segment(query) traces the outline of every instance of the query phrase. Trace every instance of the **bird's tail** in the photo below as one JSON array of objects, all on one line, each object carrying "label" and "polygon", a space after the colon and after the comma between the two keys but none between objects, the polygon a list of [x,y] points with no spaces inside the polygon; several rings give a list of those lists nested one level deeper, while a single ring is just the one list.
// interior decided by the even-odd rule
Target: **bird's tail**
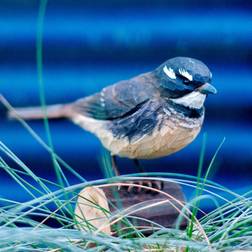
[{"label": "bird's tail", "polygon": [[11,110],[8,112],[8,116],[10,119],[14,119],[18,117],[23,119],[26,120],[31,120],[42,119],[46,117],[49,118],[66,118],[71,116],[71,105],[68,104],[64,105],[60,104],[58,105],[54,105],[46,106],[45,108],[41,107],[27,107],[15,108]]}]

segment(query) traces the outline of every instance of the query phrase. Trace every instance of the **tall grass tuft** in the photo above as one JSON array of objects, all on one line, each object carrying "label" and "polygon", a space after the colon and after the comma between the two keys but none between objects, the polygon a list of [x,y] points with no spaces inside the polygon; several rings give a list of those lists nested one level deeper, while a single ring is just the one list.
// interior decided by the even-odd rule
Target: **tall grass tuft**
[{"label": "tall grass tuft", "polygon": [[[218,184],[208,180],[205,175],[203,178],[174,173],[156,173],[134,174],[91,181],[83,181],[81,175],[77,184],[64,187],[56,182],[47,180],[38,176],[4,144],[0,141],[0,168],[7,172],[20,187],[25,192],[29,194],[30,199],[24,202],[20,202],[0,197],[0,219],[1,223],[0,230],[0,251],[122,251],[231,251],[245,249],[252,249],[252,204],[251,191],[243,195],[238,195],[230,190]],[[152,223],[151,231],[151,235],[146,236],[146,228],[136,229],[128,217],[133,213],[126,209],[121,210],[114,215],[109,216],[110,222],[116,224],[119,220],[124,222],[128,228],[123,232],[116,230],[111,234],[102,233],[88,221],[85,226],[89,228],[77,231],[74,210],[79,190],[89,186],[95,186],[101,188],[108,186],[112,183],[125,184],[130,180],[139,180],[147,177],[168,182],[172,181],[179,184],[184,188],[190,188],[201,193],[196,193],[194,198],[186,204],[180,213],[180,217],[186,217],[189,221],[187,230],[180,230],[178,222],[175,228],[167,228],[157,223]],[[205,214],[199,207],[199,202],[208,201],[215,204],[215,209]],[[8,165],[6,156],[17,164],[15,168]],[[197,212],[200,212],[202,217],[197,218]],[[43,141],[43,148],[49,147]],[[103,167],[106,171],[112,167]],[[70,168],[62,166],[62,170]],[[147,205],[146,208],[155,206]],[[53,220],[54,227],[50,224]],[[28,126],[24,121],[24,125]]]}]

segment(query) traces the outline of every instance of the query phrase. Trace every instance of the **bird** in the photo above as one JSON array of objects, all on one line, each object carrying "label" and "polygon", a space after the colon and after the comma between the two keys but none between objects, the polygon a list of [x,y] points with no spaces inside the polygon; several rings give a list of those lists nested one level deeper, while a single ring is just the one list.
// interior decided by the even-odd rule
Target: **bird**
[{"label": "bird", "polygon": [[46,116],[49,118],[67,118],[84,129],[96,135],[103,145],[111,154],[113,167],[116,175],[120,175],[114,157],[118,156],[133,159],[138,164],[138,159],[152,159],[167,156],[176,152],[182,149],[192,142],[197,136],[201,130],[204,119],[205,113],[204,103],[208,94],[216,94],[218,90],[211,84],[212,78],[212,74],[208,67],[200,60],[188,57],[175,57],[167,60],[152,71],[140,74],[127,80],[123,80],[103,88],[100,92],[79,99],[71,103],[46,106],[46,113],[39,107],[17,108],[9,112],[9,117],[14,118],[18,116],[24,119],[40,119]]}]

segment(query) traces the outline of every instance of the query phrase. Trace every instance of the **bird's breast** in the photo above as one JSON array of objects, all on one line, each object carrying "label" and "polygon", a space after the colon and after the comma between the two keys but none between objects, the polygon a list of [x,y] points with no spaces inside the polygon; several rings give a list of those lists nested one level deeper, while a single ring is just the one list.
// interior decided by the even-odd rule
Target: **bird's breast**
[{"label": "bird's breast", "polygon": [[105,147],[110,150],[112,154],[117,155],[123,157],[143,159],[149,159],[161,157],[166,156],[173,153],[178,151],[186,146],[194,140],[200,131],[201,127],[201,123],[195,124],[193,125],[177,118],[170,119],[166,118],[165,119],[160,117],[155,126],[150,134],[144,134],[140,137],[133,138],[129,139],[128,137],[118,137],[114,135],[110,132],[106,132],[102,137],[100,134],[100,138]]},{"label": "bird's breast", "polygon": [[193,141],[200,131],[203,122],[204,114],[201,117],[193,118],[188,117],[170,106],[168,108],[159,104],[149,104],[133,114],[124,118],[111,121],[107,121],[97,120],[82,116],[75,117],[74,121],[85,129],[90,131],[96,135],[101,141],[105,148],[106,148],[113,154],[123,157],[143,159],[150,159],[165,156],[178,151],[186,146]]}]

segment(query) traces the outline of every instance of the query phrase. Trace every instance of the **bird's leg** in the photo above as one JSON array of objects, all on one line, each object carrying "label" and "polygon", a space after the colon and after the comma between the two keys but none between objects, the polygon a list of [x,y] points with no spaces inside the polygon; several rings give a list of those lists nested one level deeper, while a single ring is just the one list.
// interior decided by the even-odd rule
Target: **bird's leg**
[{"label": "bird's leg", "polygon": [[[111,164],[113,169],[116,176],[120,176],[119,168],[118,167],[116,160],[116,156],[115,155],[111,155]],[[132,191],[133,187],[134,189],[134,184],[139,184],[137,181],[136,183],[132,181],[127,181],[127,184],[132,184],[126,187],[128,192]],[[121,190],[122,188],[122,186],[118,186],[118,190]],[[139,163],[137,159],[138,165]]]},{"label": "bird's leg", "polygon": [[[138,181],[134,183],[137,184],[141,185],[146,186],[160,190],[164,189],[163,188],[163,183],[162,181],[152,180],[147,181],[145,180],[140,180],[142,181]],[[145,172],[144,168],[143,167],[140,163],[138,159],[134,159],[133,161],[136,166],[137,167],[139,172],[141,173]],[[131,191],[132,187],[132,186],[128,188],[128,191]],[[140,192],[141,190],[140,186],[137,191]]]},{"label": "bird's leg", "polygon": [[141,173],[145,172],[143,167],[140,163],[138,159],[133,159],[133,161],[135,165],[138,169],[139,172]]},{"label": "bird's leg", "polygon": [[[112,167],[116,176],[120,176],[119,168],[118,168],[116,160],[116,156],[115,155],[111,155],[111,161]],[[121,190],[122,186],[120,184],[118,187],[118,190]],[[131,187],[130,185],[129,187]]]},{"label": "bird's leg", "polygon": [[[143,188],[134,186],[135,185],[146,186],[152,188],[159,189],[157,190],[162,190],[163,186],[163,184],[161,181],[151,180],[142,180],[138,181],[128,181],[127,183],[132,185],[130,185],[126,187],[128,192],[141,192]],[[119,168],[118,168],[116,160],[116,156],[112,155],[111,154],[111,159],[112,167],[116,176],[120,176]],[[144,172],[144,168],[141,165],[139,161],[140,160],[134,159],[133,161],[138,168],[139,172]],[[150,191],[151,193],[151,190],[144,190],[142,191],[148,192]],[[120,186],[119,185],[118,190],[121,190],[122,187]]]},{"label": "bird's leg", "polygon": [[116,176],[120,176],[120,172],[119,171],[116,160],[116,156],[115,155],[111,155],[111,161],[112,167]]}]

